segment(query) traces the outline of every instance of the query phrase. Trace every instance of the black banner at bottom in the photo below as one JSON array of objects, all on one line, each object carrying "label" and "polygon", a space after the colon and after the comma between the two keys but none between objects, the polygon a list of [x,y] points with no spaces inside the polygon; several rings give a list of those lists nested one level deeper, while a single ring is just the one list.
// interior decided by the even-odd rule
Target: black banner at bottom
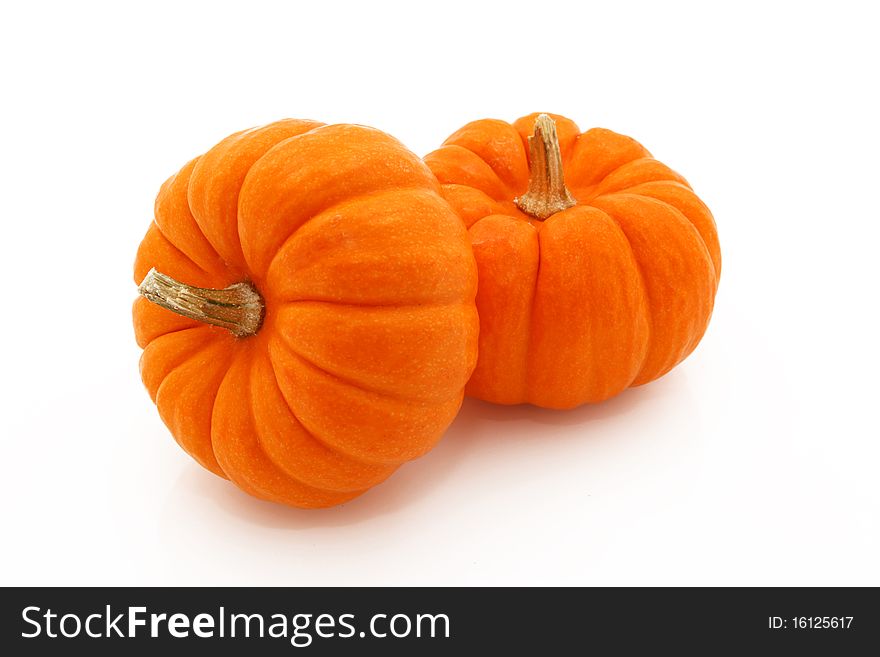
[{"label": "black banner at bottom", "polygon": [[561,654],[598,649],[627,654],[652,645],[665,651],[708,654],[731,650],[797,651],[801,654],[854,654],[880,647],[880,602],[875,588],[734,588],[608,589],[486,588],[472,589],[448,588],[6,588],[2,594],[2,642],[3,654],[62,654],[75,649],[90,655],[117,655],[141,647],[167,655],[190,655],[195,648],[222,655],[249,651],[259,655],[363,653],[445,655],[478,648],[520,654]]}]

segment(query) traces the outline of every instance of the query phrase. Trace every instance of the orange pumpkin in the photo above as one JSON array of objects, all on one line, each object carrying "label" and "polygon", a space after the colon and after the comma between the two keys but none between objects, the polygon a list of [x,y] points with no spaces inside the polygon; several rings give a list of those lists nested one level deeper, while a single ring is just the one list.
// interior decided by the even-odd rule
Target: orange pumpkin
[{"label": "orange pumpkin", "polygon": [[439,192],[439,185],[421,160],[388,135],[367,127],[286,120],[232,135],[187,164],[161,187],[155,206],[155,218],[138,250],[134,272],[141,294],[134,306],[134,327],[142,353],[141,376],[162,417],[181,447],[204,467],[258,497],[300,507],[325,507],[349,500],[388,477],[400,464],[423,454],[435,444],[460,407],[465,384],[475,364],[478,321],[474,304],[477,272],[464,227]]},{"label": "orange pumpkin", "polygon": [[511,124],[496,120],[478,120],[460,129],[424,159],[442,184],[443,193],[468,226],[480,275],[477,304],[480,316],[479,361],[466,390],[469,395],[501,404],[530,403],[549,408],[566,408],[607,399],[630,386],[648,383],[668,371],[694,350],[709,323],[721,269],[721,256],[713,216],[682,176],[655,159],[637,141],[604,129],[581,130],[570,120],[557,115],[533,114]]}]

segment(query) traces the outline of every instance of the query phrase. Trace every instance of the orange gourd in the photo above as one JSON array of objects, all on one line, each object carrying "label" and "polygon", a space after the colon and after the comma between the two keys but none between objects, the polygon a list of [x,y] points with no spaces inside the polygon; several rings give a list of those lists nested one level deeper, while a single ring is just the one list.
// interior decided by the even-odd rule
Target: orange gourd
[{"label": "orange gourd", "polygon": [[669,371],[695,348],[709,323],[721,269],[721,255],[713,216],[682,176],[655,159],[637,141],[604,129],[581,130],[570,120],[557,115],[533,114],[511,124],[496,120],[480,120],[464,126],[424,159],[442,184],[443,193],[468,226],[478,267],[479,359],[466,393],[481,399],[504,404],[528,403],[549,408],[566,408],[606,399],[631,386],[647,383]]},{"label": "orange gourd", "polygon": [[465,228],[439,193],[439,186],[423,162],[388,135],[367,127],[286,120],[232,135],[186,165],[162,186],[155,204],[155,218],[138,250],[134,277],[141,293],[133,310],[143,381],[175,439],[202,466],[258,497],[300,507],[324,507],[347,501],[387,478],[400,464],[423,454],[435,444],[460,407],[465,384],[475,364],[478,324],[474,303],[476,271]]}]

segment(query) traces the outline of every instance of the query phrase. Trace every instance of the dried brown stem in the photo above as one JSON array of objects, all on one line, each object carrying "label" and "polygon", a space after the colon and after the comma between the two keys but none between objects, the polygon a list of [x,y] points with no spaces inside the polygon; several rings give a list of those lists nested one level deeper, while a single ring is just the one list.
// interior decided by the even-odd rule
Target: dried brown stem
[{"label": "dried brown stem", "polygon": [[555,213],[576,205],[576,201],[565,186],[562,160],[555,123],[549,115],[541,114],[536,118],[533,135],[529,136],[530,158],[530,173],[528,192],[514,200],[518,208],[530,216],[543,220]]},{"label": "dried brown stem", "polygon": [[264,304],[262,297],[250,283],[243,282],[234,284],[224,289],[201,288],[188,285],[155,270],[151,269],[138,288],[139,293],[151,302],[180,315],[208,324],[226,328],[238,337],[253,336],[259,329],[263,320]]}]

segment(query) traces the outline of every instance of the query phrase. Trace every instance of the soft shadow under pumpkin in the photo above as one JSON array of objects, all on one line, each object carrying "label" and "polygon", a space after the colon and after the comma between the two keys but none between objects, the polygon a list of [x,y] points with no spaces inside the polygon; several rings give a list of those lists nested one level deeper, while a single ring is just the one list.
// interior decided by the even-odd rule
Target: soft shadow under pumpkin
[{"label": "soft shadow under pumpkin", "polygon": [[[498,450],[515,451],[518,445],[540,441],[549,449],[568,450],[571,442],[601,439],[607,432],[590,430],[590,425],[621,421],[639,406],[662,403],[667,396],[681,396],[681,387],[686,385],[686,375],[675,373],[655,385],[633,388],[602,404],[586,405],[564,413],[528,405],[503,406],[466,398],[459,415],[438,447],[422,459],[404,465],[384,484],[345,504],[316,512],[277,505],[246,496],[195,466],[186,469],[179,479],[170,498],[175,507],[182,496],[193,495],[205,499],[238,520],[261,527],[297,531],[325,527],[339,527],[359,524],[400,511],[426,497],[432,490],[442,487],[478,446],[497,445]],[[524,443],[522,433],[511,441],[506,428],[517,423],[560,427],[558,435],[551,428],[530,432]],[[563,430],[574,425],[584,426],[584,433]]]}]

